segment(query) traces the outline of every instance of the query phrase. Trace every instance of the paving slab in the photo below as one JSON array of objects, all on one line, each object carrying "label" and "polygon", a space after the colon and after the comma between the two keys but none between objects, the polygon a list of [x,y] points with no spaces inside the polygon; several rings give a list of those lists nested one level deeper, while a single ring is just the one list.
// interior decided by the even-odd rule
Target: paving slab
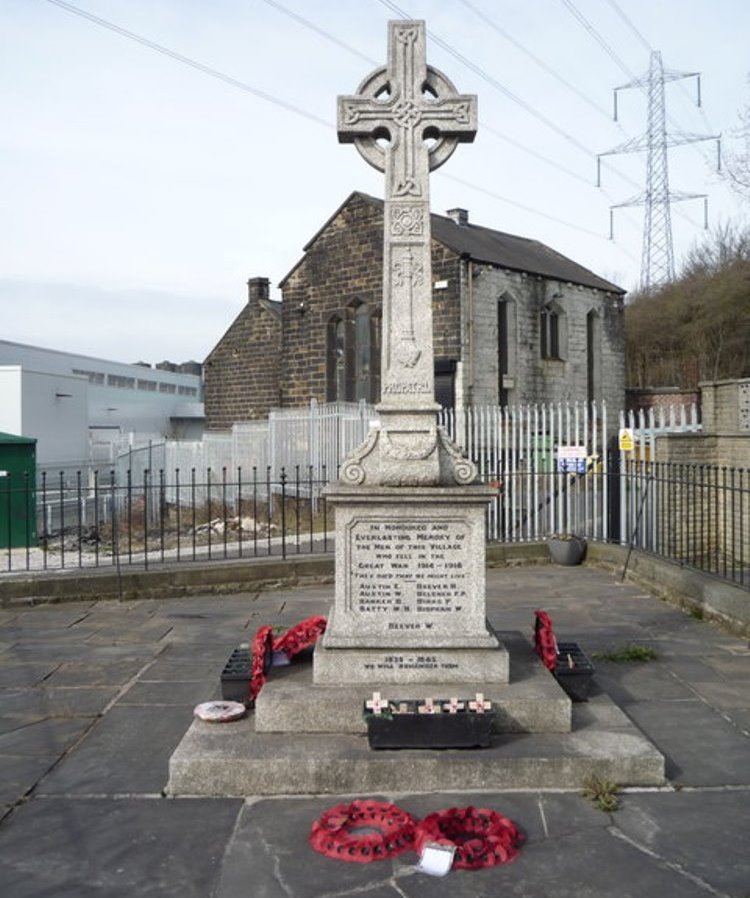
[{"label": "paving slab", "polygon": [[37,688],[15,689],[0,690],[0,710],[5,717],[36,715],[42,717],[97,717],[117,694],[118,690],[114,687],[86,687]]},{"label": "paving slab", "polygon": [[[660,846],[665,854],[647,850],[615,827],[620,815],[602,814],[578,796],[564,795],[470,792],[457,795],[376,794],[366,797],[390,801],[419,818],[435,811],[461,804],[489,808],[512,819],[527,838],[519,856],[512,864],[476,871],[453,871],[442,879],[415,872],[416,855],[408,851],[397,858],[364,865],[342,862],[314,853],[307,844],[311,823],[333,803],[317,798],[286,798],[248,802],[242,811],[224,863],[216,898],[234,898],[251,881],[253,898],[321,898],[326,895],[347,898],[366,894],[399,898],[497,898],[498,894],[534,898],[543,896],[629,898],[640,896],[679,898],[723,894],[714,889],[716,883],[731,884],[733,876],[717,877],[713,869],[684,869],[670,859],[671,845]],[[738,875],[745,860],[733,851],[730,861]],[[654,796],[654,800],[669,800],[673,796]]]},{"label": "paving slab", "polygon": [[141,659],[128,659],[105,663],[99,663],[75,661],[68,661],[60,663],[46,679],[46,684],[51,687],[72,686],[119,686],[126,683],[140,672],[148,662]]},{"label": "paving slab", "polygon": [[221,696],[217,677],[199,681],[189,680],[185,682],[174,680],[168,682],[140,681],[131,686],[119,699],[118,707],[136,705],[148,707],[166,706],[177,706],[184,709],[193,707],[198,703],[212,700]]},{"label": "paving slab", "polygon": [[[193,813],[184,804],[163,800],[80,800],[39,799],[15,811],[0,830],[0,894],[5,898],[74,898],[91,895],[110,898],[178,895],[182,898],[204,898],[213,894],[220,872],[225,846],[232,832],[241,802],[229,800],[209,800],[201,802],[200,813]],[[253,895],[252,883],[246,882],[244,894]]]},{"label": "paving slab", "polygon": [[76,747],[65,759],[39,786],[39,794],[54,795],[78,793],[87,794],[140,793],[159,794],[166,784],[168,771],[168,759],[191,720],[193,708],[162,706],[152,708],[137,706],[115,706],[94,726],[83,743]]},{"label": "paving slab", "polygon": [[638,700],[695,700],[695,694],[686,683],[678,679],[664,666],[657,666],[652,663],[617,663],[595,660],[596,678],[600,686],[617,702],[624,705]]},{"label": "paving slab", "polygon": [[11,657],[0,661],[0,688],[4,689],[15,686],[32,687],[48,679],[58,667],[58,662],[30,661],[18,661]]},{"label": "paving slab", "polygon": [[89,728],[92,724],[91,718],[53,718],[25,723],[12,730],[0,734],[0,758],[7,755],[26,756],[42,756],[56,758],[67,751]]},{"label": "paving slab", "polygon": [[632,794],[623,797],[621,809],[612,817],[612,826],[642,848],[643,852],[677,866],[688,874],[708,883],[720,893],[745,898],[750,894],[750,791],[746,790],[700,791],[681,791],[668,796],[649,794]]},{"label": "paving slab", "polygon": [[677,784],[695,786],[748,785],[750,781],[750,738],[703,702],[697,700],[680,702],[632,702],[627,707],[627,713],[666,757],[666,776]]},{"label": "paving slab", "polygon": [[0,761],[2,768],[2,780],[0,780],[0,800],[4,806],[3,814],[25,796],[55,764],[58,759],[58,755],[46,756],[1,756]]}]

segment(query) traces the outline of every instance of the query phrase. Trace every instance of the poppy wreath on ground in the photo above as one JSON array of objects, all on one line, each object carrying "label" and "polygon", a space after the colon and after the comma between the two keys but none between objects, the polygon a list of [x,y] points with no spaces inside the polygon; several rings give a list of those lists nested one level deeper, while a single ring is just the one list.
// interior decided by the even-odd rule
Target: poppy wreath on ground
[{"label": "poppy wreath on ground", "polygon": [[523,836],[511,820],[489,809],[467,807],[447,809],[430,814],[416,826],[415,850],[420,854],[425,844],[431,842],[456,846],[452,867],[458,869],[477,869],[507,863],[515,859],[524,840]]},{"label": "poppy wreath on ground", "polygon": [[550,616],[544,611],[537,610],[535,613],[534,644],[534,648],[544,664],[549,670],[554,671],[556,667],[558,651],[556,638],[554,633]]},{"label": "poppy wreath on ground", "polygon": [[249,689],[249,700],[252,705],[266,682],[266,675],[271,663],[273,640],[272,626],[262,626],[256,632],[251,649],[251,659]]},{"label": "poppy wreath on ground", "polygon": [[273,642],[273,653],[281,652],[289,660],[303,650],[315,644],[317,640],[325,631],[327,622],[324,616],[313,616],[300,622]]},{"label": "poppy wreath on ground", "polygon": [[336,805],[323,813],[313,824],[309,840],[311,847],[316,851],[329,857],[350,862],[365,863],[394,857],[413,847],[417,822],[411,815],[394,805],[376,801],[356,800],[348,804]]}]

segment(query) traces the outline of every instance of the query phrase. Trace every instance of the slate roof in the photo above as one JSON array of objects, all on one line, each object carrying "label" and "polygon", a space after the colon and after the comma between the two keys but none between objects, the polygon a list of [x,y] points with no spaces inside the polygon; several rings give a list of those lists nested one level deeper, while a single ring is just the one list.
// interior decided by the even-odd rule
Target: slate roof
[{"label": "slate roof", "polygon": [[464,225],[457,224],[451,218],[432,213],[431,218],[433,238],[460,254],[467,255],[473,260],[487,263],[501,267],[525,272],[624,295],[626,291],[540,242],[469,223]]},{"label": "slate roof", "polygon": [[[509,269],[559,280],[623,295],[626,291],[540,242],[473,224],[458,225],[449,217],[431,213],[432,237],[459,254],[467,256],[473,260]],[[382,207],[383,200],[355,190],[335,211],[303,248],[306,253],[330,223],[355,196]],[[278,286],[283,287],[286,281],[302,259],[285,276]]]}]

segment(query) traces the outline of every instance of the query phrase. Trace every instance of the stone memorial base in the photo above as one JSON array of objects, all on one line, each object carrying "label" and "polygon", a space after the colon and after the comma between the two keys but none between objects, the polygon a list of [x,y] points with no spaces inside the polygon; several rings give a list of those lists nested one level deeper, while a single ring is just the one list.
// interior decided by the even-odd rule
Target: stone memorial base
[{"label": "stone memorial base", "polygon": [[[501,633],[511,658],[511,682],[507,685],[487,685],[484,691],[496,710],[495,729],[489,748],[372,750],[368,744],[361,700],[372,691],[362,687],[329,687],[313,685],[309,665],[299,664],[277,670],[261,692],[255,711],[242,720],[223,725],[195,720],[170,759],[167,794],[238,797],[286,794],[337,794],[368,795],[381,793],[495,790],[580,790],[584,780],[593,774],[621,785],[658,786],[664,783],[664,757],[604,693],[595,693],[588,702],[573,705],[519,633]],[[411,694],[392,695],[393,690],[381,690],[386,698],[412,698]],[[410,687],[414,696],[422,697],[428,685]],[[467,697],[465,684],[455,686],[459,698]],[[438,685],[433,697],[445,695],[445,684]]]}]

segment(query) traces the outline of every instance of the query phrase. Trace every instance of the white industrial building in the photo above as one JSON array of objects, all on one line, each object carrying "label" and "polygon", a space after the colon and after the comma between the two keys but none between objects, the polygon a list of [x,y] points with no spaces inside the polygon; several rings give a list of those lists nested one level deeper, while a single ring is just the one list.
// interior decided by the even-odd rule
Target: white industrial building
[{"label": "white industrial building", "polygon": [[194,363],[178,366],[166,362],[154,367],[143,364],[127,364],[0,340],[0,431],[37,439],[37,464],[40,468],[57,465],[67,466],[105,460],[119,444],[142,444],[150,439],[201,439],[204,419],[200,366]]}]

